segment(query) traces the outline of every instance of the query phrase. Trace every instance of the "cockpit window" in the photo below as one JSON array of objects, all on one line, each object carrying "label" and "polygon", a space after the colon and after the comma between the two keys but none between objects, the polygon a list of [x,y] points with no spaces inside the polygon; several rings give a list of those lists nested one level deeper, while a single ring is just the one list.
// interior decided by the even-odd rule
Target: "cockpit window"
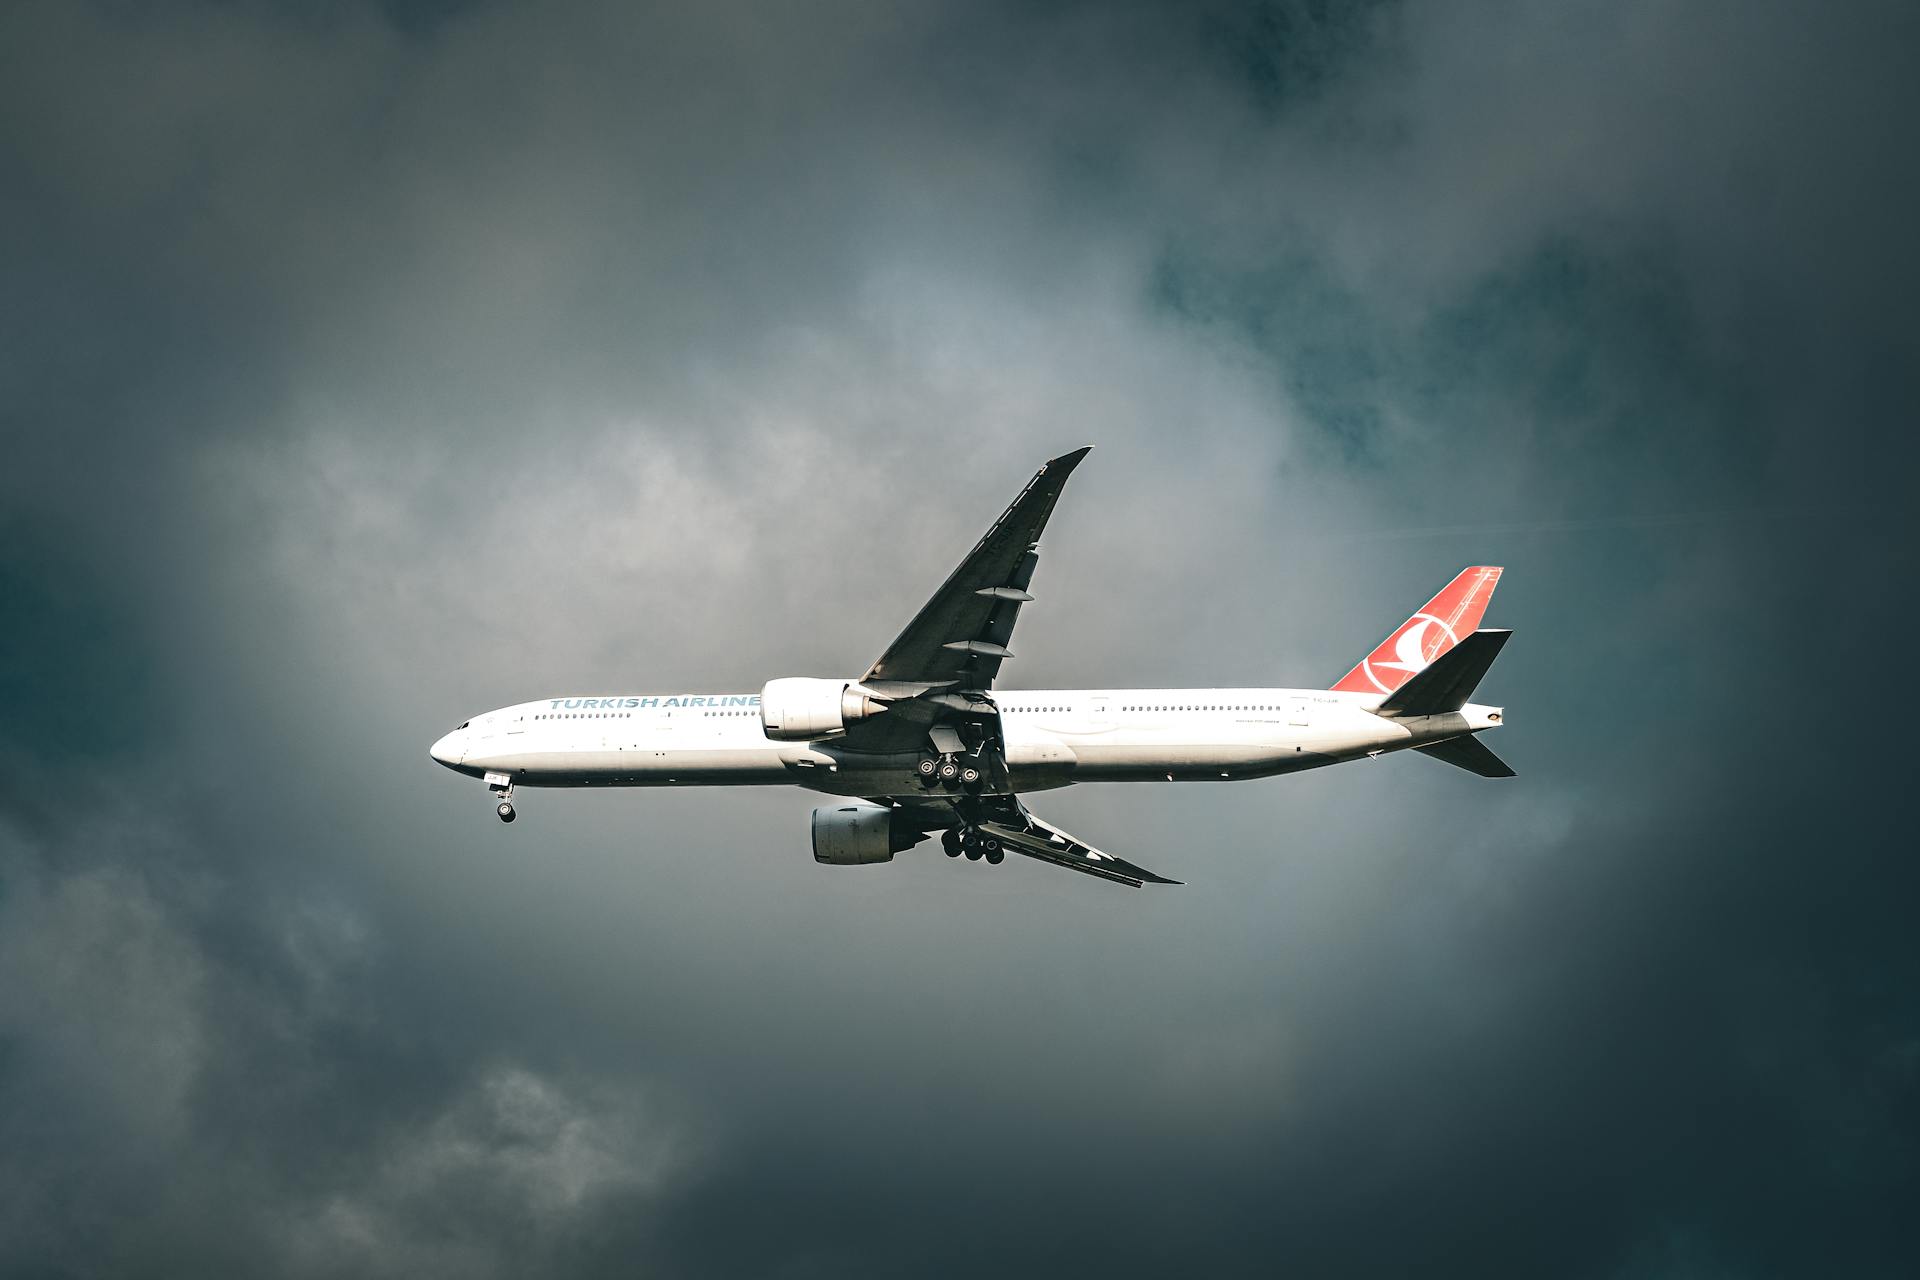
[{"label": "cockpit window", "polygon": [[471,722],[463,722],[459,728],[463,730],[468,728]]}]

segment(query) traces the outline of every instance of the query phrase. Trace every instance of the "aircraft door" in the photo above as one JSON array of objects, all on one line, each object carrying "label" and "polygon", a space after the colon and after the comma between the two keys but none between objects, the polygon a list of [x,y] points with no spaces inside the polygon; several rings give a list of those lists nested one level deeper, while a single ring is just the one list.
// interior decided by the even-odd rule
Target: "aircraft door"
[{"label": "aircraft door", "polygon": [[663,754],[660,750],[673,746],[675,741],[673,711],[669,709],[661,709],[648,729],[650,742],[656,748],[658,753]]}]

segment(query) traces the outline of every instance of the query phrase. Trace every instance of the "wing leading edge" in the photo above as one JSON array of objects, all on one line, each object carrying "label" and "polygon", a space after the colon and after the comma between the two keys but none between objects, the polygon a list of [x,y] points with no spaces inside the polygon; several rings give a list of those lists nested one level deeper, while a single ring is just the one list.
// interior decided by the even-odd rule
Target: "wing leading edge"
[{"label": "wing leading edge", "polygon": [[1035,547],[1070,474],[1091,449],[1089,445],[1048,461],[933,596],[868,671],[862,681],[955,682],[967,688],[990,689],[1002,660],[1012,655],[1006,649],[1020,606],[1032,598],[1027,592],[1037,557]]},{"label": "wing leading edge", "polygon": [[963,721],[984,727],[986,737],[998,738],[997,713],[989,694],[1003,661],[1012,655],[1007,647],[1021,606],[1034,598],[1027,592],[1038,560],[1037,544],[1069,476],[1091,449],[1090,445],[1047,461],[859,682],[889,698],[889,713],[851,725],[843,743],[851,750],[880,752],[923,748],[937,726]]}]

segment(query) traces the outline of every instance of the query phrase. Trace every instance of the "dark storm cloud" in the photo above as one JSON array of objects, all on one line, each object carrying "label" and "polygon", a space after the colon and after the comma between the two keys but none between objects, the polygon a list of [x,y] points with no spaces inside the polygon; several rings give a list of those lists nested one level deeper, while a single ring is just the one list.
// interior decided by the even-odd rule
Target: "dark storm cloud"
[{"label": "dark storm cloud", "polygon": [[[0,1257],[19,1272],[484,1273],[1121,1271],[1679,1275],[1909,1272],[1919,1045],[1895,706],[1915,556],[1905,493],[1916,386],[1912,19],[1902,8],[1629,4],[815,7],[15,6],[0,29],[3,284],[0,691]],[[1497,787],[1413,759],[1233,790],[1117,788],[1043,797],[1049,817],[1192,883],[1158,895],[1107,892],[1026,866],[970,875],[938,858],[837,874],[806,857],[803,797],[778,793],[531,796],[511,832],[424,758],[425,742],[473,710],[552,691],[737,687],[867,662],[1043,455],[1097,442],[1054,524],[1012,677],[1019,685],[1323,681],[1462,562],[1509,565],[1493,620],[1520,632],[1487,689],[1514,711],[1501,745],[1523,776]]]}]

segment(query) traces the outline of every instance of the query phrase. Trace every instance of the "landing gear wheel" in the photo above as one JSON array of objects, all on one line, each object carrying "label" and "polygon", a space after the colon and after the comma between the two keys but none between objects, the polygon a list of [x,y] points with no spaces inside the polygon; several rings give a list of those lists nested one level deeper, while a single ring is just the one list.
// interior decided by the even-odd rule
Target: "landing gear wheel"
[{"label": "landing gear wheel", "polygon": [[937,761],[930,757],[925,757],[918,761],[917,768],[919,775],[923,778],[932,779],[939,767]]},{"label": "landing gear wheel", "polygon": [[1003,862],[1005,855],[1004,851],[995,845],[987,849],[984,854],[985,860],[991,865],[999,865]]},{"label": "landing gear wheel", "polygon": [[950,829],[942,834],[942,844],[947,857],[958,857],[962,851],[962,841],[959,833],[955,830]]},{"label": "landing gear wheel", "polygon": [[957,778],[961,772],[960,767],[956,762],[950,759],[945,759],[938,765],[938,776],[944,781],[950,782]]},{"label": "landing gear wheel", "polygon": [[511,802],[503,800],[497,807],[497,815],[503,823],[512,823],[516,817],[516,812]]},{"label": "landing gear wheel", "polygon": [[972,786],[980,781],[981,773],[979,769],[968,765],[960,770],[959,779],[965,785]]},{"label": "landing gear wheel", "polygon": [[977,843],[969,843],[964,850],[966,858],[971,861],[978,861],[983,857],[983,852]]}]

